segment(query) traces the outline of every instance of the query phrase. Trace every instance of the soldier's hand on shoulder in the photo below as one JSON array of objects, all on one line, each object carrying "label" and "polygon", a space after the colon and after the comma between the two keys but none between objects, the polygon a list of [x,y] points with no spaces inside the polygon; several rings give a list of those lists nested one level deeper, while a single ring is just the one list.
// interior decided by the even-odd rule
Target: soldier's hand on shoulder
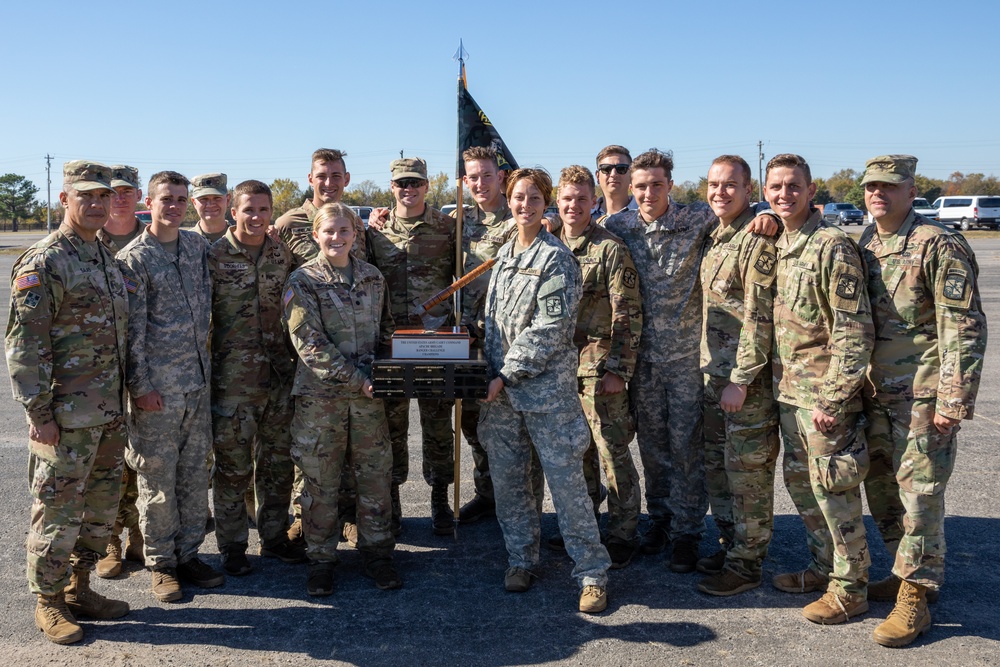
[{"label": "soldier's hand on shoulder", "polygon": [[760,213],[749,224],[748,229],[750,232],[760,234],[766,236],[773,236],[777,235],[780,229],[775,215],[766,213]]},{"label": "soldier's hand on shoulder", "polygon": [[380,232],[388,222],[390,212],[388,208],[382,207],[378,207],[373,209],[369,217],[368,226]]}]

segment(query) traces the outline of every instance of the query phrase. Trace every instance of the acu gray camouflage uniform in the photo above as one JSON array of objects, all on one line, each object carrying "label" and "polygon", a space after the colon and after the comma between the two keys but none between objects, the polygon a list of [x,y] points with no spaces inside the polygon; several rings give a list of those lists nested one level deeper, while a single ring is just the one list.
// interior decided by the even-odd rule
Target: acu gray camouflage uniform
[{"label": "acu gray camouflage uniform", "polygon": [[[118,253],[128,279],[134,280],[138,288],[129,292],[129,337],[127,386],[132,400],[130,407],[130,437],[126,457],[138,475],[139,501],[146,565],[157,568],[172,568],[195,557],[204,538],[207,513],[208,471],[205,464],[211,444],[209,330],[211,311],[211,282],[207,259],[207,244],[197,233],[179,230],[177,255],[168,252],[148,230]],[[163,410],[154,412],[137,409],[134,400],[155,390],[162,396]]]},{"label": "acu gray camouflage uniform", "polygon": [[497,508],[511,567],[530,569],[539,561],[540,520],[529,472],[532,445],[538,454],[556,509],[560,532],[575,564],[573,575],[580,585],[606,585],[610,561],[588,501],[581,461],[591,439],[577,393],[577,351],[572,339],[582,290],[580,268],[568,249],[543,228],[529,247],[516,255],[513,240],[500,249],[491,277],[487,300],[484,346],[491,376],[502,378],[505,386],[496,400],[482,405],[479,432],[489,454]]},{"label": "acu gray camouflage uniform", "polygon": [[[774,307],[774,352],[772,364],[784,449],[784,483],[805,525],[812,558],[810,569],[830,579],[829,590],[839,594],[866,595],[869,561],[859,486],[870,468],[861,407],[862,386],[874,340],[874,330],[858,247],[843,231],[827,224],[815,208],[799,231],[790,235],[786,229],[776,243],[778,254]],[[814,407],[838,419],[829,433],[819,432],[811,422]]]},{"label": "acu gray camouflage uniform", "polygon": [[29,482],[33,499],[27,545],[27,575],[30,591],[51,596],[64,590],[69,582],[71,569],[91,569],[105,553],[118,506],[126,434],[123,407],[127,320],[126,286],[116,260],[98,241],[87,243],[66,223],[31,248],[14,263],[5,350],[15,400],[22,404],[30,421],[38,425],[57,423],[60,441],[55,447],[29,442]]},{"label": "acu gray camouflage uniform", "polygon": [[943,584],[946,546],[944,532],[944,493],[957,456],[957,426],[948,434],[939,433],[932,421],[935,413],[955,419],[972,419],[980,381],[987,338],[987,326],[978,287],[978,265],[964,238],[911,211],[897,232],[882,238],[872,224],[861,236],[862,256],[865,263],[876,334],[866,389],[867,432],[872,467],[865,481],[866,497],[889,553],[895,555],[893,571],[898,577],[936,590]]},{"label": "acu gray camouflage uniform", "polygon": [[248,534],[245,492],[253,484],[257,501],[256,523],[262,545],[267,549],[285,542],[294,468],[290,454],[291,442],[289,432],[293,411],[291,389],[295,368],[294,353],[286,342],[283,319],[283,288],[291,270],[291,254],[285,245],[266,236],[256,261],[230,231],[209,249],[209,270],[212,277],[212,418],[216,468],[213,487],[217,540],[221,551],[233,546],[246,551]]},{"label": "acu gray camouflage uniform", "polygon": [[336,548],[339,540],[338,498],[343,466],[348,465],[357,490],[358,547],[367,563],[390,558],[395,543],[389,526],[391,514],[390,485],[392,454],[383,401],[366,397],[361,391],[379,348],[387,348],[393,329],[384,279],[375,267],[352,256],[350,275],[320,255],[292,273],[283,298],[285,319],[299,358],[294,382],[295,410],[292,426],[292,456],[302,470],[305,483],[300,499],[307,552],[311,562],[337,562]]},{"label": "acu gray camouflage uniform", "polygon": [[[717,225],[706,244],[700,270],[703,299],[703,333],[701,351],[701,369],[705,375],[705,461],[707,485],[714,520],[726,555],[726,567],[746,579],[759,580],[773,530],[773,490],[775,465],[780,447],[778,432],[778,410],[774,399],[770,367],[773,327],[773,287],[776,271],[776,251],[773,239],[750,232],[747,228],[755,213],[749,207],[728,226]],[[720,407],[722,393],[730,383],[746,385],[746,397],[740,412],[726,413]]]}]

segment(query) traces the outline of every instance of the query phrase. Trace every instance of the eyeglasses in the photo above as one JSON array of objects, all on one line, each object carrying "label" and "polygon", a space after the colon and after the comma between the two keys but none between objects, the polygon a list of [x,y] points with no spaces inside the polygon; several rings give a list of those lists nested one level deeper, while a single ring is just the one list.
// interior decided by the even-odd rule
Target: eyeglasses
[{"label": "eyeglasses", "polygon": [[413,178],[405,178],[392,181],[399,189],[417,188],[427,183],[423,179]]},{"label": "eyeglasses", "polygon": [[605,175],[609,175],[613,169],[618,175],[624,175],[629,170],[630,164],[602,164],[598,166],[598,170]]}]

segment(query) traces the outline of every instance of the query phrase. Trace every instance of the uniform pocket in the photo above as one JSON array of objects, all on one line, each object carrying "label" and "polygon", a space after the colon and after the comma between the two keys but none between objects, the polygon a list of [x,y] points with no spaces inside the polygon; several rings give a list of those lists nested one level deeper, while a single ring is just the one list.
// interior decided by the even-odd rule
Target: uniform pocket
[{"label": "uniform pocket", "polygon": [[870,468],[870,458],[864,432],[865,420],[860,416],[853,430],[847,438],[831,438],[831,442],[846,442],[847,444],[837,451],[829,452],[820,452],[814,459],[814,464],[820,484],[828,491],[835,493],[849,490],[858,486],[866,477]]},{"label": "uniform pocket", "polygon": [[957,451],[956,428],[951,434],[941,434],[931,423],[917,432],[912,432],[899,464],[897,476],[900,487],[907,491],[921,495],[930,495],[943,493],[954,467]]}]

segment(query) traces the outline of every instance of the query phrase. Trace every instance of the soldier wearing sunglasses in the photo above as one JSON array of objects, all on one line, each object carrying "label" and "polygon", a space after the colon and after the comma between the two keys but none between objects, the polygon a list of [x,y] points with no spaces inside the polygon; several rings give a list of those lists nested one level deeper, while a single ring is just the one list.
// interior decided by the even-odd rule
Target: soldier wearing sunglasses
[{"label": "soldier wearing sunglasses", "polygon": [[603,195],[597,199],[597,204],[592,213],[598,224],[602,224],[608,216],[625,210],[636,210],[637,204],[630,192],[630,167],[632,159],[628,149],[619,145],[609,145],[602,149],[597,156],[597,179]]}]

